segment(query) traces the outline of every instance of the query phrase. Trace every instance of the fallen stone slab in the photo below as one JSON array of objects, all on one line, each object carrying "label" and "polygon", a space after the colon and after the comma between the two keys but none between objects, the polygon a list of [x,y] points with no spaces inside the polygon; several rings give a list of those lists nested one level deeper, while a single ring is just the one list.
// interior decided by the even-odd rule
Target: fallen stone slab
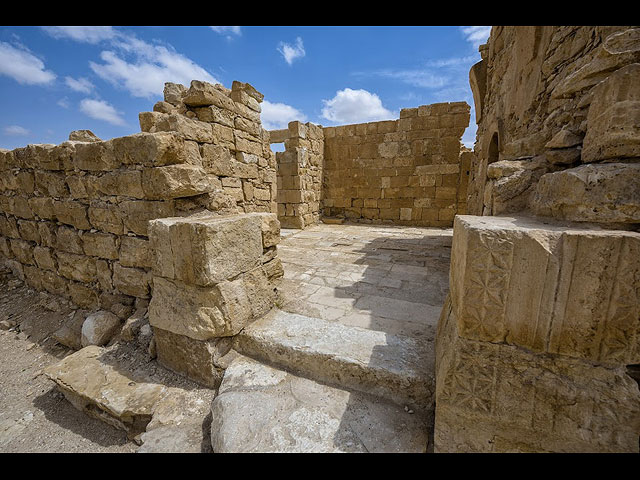
[{"label": "fallen stone slab", "polygon": [[167,388],[161,385],[144,383],[139,383],[118,370],[117,366],[102,362],[100,358],[104,350],[97,346],[88,346],[65,358],[59,363],[44,370],[45,375],[56,383],[67,399],[76,408],[115,427],[126,431],[131,439],[144,432],[153,415],[153,407],[167,392]]},{"label": "fallen stone slab", "polygon": [[435,387],[434,370],[435,355],[433,343],[400,335],[394,335],[305,316],[275,309],[244,329],[235,339],[235,349],[242,354],[280,366],[301,375],[344,388],[349,388],[380,396],[404,406],[409,405],[429,408],[432,404]]},{"label": "fallen stone slab", "polygon": [[332,387],[267,366],[240,354],[230,363],[217,396],[212,403],[211,443],[214,453],[312,452],[316,453],[361,452],[425,453],[428,445],[428,414],[424,412],[412,413],[397,405],[367,394]]},{"label": "fallen stone slab", "polygon": [[142,452],[200,452],[208,442],[208,434],[203,433],[203,424],[209,413],[210,402],[214,392],[206,389],[200,391],[184,389],[152,382],[141,372],[131,373],[127,366],[119,362],[109,349],[96,346],[88,346],[65,358],[57,364],[44,369],[45,376],[54,381],[73,406],[89,415],[117,428],[126,431],[129,439],[143,445]]}]

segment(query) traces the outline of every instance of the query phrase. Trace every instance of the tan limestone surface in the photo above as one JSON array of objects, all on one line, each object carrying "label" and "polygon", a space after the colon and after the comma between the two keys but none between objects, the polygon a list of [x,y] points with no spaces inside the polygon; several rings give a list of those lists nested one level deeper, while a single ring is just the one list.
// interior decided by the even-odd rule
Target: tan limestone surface
[{"label": "tan limestone surface", "polygon": [[637,382],[630,376],[627,367],[639,362],[640,303],[638,289],[640,233],[605,229],[584,223],[557,222],[543,217],[525,217],[457,216],[454,227],[450,280],[451,290],[438,325],[436,369],[435,449],[442,452],[481,452],[538,451],[565,452],[638,452],[640,428],[640,393]]}]

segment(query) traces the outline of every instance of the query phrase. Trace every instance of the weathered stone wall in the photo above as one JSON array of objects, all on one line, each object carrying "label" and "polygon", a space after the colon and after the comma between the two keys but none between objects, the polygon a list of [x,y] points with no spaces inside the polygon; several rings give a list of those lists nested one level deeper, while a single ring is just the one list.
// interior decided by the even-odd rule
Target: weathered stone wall
[{"label": "weathered stone wall", "polygon": [[468,169],[460,166],[470,160],[468,151],[461,157],[463,149],[461,138],[469,122],[470,107],[464,102],[436,104],[401,110],[399,120],[324,128],[325,146],[323,215],[328,216],[343,216],[349,220],[370,223],[386,222],[399,224],[449,227],[457,213],[464,213],[466,198],[466,188]]},{"label": "weathered stone wall", "polygon": [[0,252],[14,272],[33,288],[64,296],[83,308],[114,310],[114,305],[131,304],[134,298],[150,297],[151,264],[148,231],[148,220],[210,212],[226,215],[249,212],[276,212],[276,187],[275,158],[269,147],[266,131],[261,128],[259,115],[261,95],[249,85],[234,82],[232,90],[195,81],[189,89],[180,85],[166,84],[164,101],[156,105],[156,112],[141,113],[140,120],[143,133],[102,141],[91,135],[72,134],[71,140],[58,145],[33,145],[0,153]]},{"label": "weathered stone wall", "polygon": [[287,130],[274,131],[270,141],[284,141],[285,151],[276,153],[277,169],[277,186],[278,218],[283,228],[304,228],[319,222],[321,214],[321,205],[324,158],[324,135],[323,130],[319,125],[294,121],[289,123]]},{"label": "weathered stone wall", "polygon": [[640,154],[640,27],[554,26],[510,27],[493,27],[488,43],[480,48],[482,59],[470,72],[470,81],[474,95],[478,127],[468,212],[479,215],[493,215],[523,211],[575,221],[584,221],[621,226],[640,223],[640,186],[638,161]]},{"label": "weathered stone wall", "polygon": [[564,452],[638,452],[640,431],[640,392],[627,367],[639,364],[640,330],[640,236],[634,232],[640,221],[640,27],[493,27],[488,44],[479,48],[483,59],[469,72],[479,124],[467,208],[474,216],[457,216],[455,221],[450,278],[451,293],[438,325],[435,451],[480,452],[541,451]]}]

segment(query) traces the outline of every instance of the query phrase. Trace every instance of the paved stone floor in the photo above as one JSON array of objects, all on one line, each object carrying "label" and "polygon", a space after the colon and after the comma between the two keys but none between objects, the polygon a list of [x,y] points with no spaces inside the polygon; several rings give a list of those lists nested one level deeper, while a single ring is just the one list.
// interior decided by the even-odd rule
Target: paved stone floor
[{"label": "paved stone floor", "polygon": [[285,274],[280,287],[282,298],[280,308],[286,311],[392,334],[400,334],[418,338],[434,338],[437,323],[447,291],[452,234],[452,229],[423,228],[390,226],[321,224],[304,230],[283,229],[279,253],[284,266]]}]

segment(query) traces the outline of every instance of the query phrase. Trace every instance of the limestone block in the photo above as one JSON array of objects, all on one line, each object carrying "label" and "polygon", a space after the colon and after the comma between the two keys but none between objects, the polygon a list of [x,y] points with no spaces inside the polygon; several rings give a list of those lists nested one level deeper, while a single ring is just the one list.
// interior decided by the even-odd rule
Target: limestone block
[{"label": "limestone block", "polygon": [[189,157],[185,149],[185,142],[183,137],[177,133],[171,132],[163,132],[151,133],[143,132],[133,135],[116,138],[112,140],[115,155],[118,160],[126,165],[160,166],[184,163],[189,162]]},{"label": "limestone block", "polygon": [[95,171],[108,171],[113,170],[119,167],[120,163],[116,158],[113,147],[113,143],[109,141],[101,142],[79,143],[75,145],[75,155],[73,159],[74,166],[80,170]]},{"label": "limestone block", "polygon": [[234,103],[227,94],[215,85],[205,82],[194,80],[190,83],[190,87],[182,99],[183,103],[186,105],[194,107],[199,107],[213,105],[218,106],[216,107],[232,111],[234,110]]},{"label": "limestone block", "polygon": [[24,220],[18,220],[18,230],[21,238],[27,241],[32,242],[38,244],[40,243],[40,236],[38,227],[38,223],[34,221]]},{"label": "limestone block", "polygon": [[10,247],[14,257],[21,263],[27,265],[35,265],[35,262],[33,252],[34,247],[28,242],[20,239],[16,239],[12,238],[10,241]]},{"label": "limestone block", "polygon": [[562,355],[612,365],[640,363],[640,298],[636,287],[640,266],[640,234],[633,232],[589,229],[519,217],[479,217],[458,215],[455,219],[450,278],[452,304],[457,320],[458,334],[466,339],[514,345],[536,352]]},{"label": "limestone block", "polygon": [[167,114],[155,112],[143,112],[139,114],[141,129],[145,132],[155,133],[158,132],[176,132],[182,135],[185,139],[199,142],[212,143],[213,138],[210,124],[189,118],[179,114]]},{"label": "limestone block", "polygon": [[62,326],[51,335],[57,342],[75,350],[80,350],[82,347],[81,341],[82,331],[82,327],[87,315],[87,312],[82,310],[76,310],[69,315]]},{"label": "limestone block", "polygon": [[35,246],[33,251],[33,255],[36,263],[40,269],[49,270],[54,272],[57,271],[57,265],[53,253],[52,249],[45,247]]},{"label": "limestone block", "polygon": [[232,165],[233,160],[229,148],[219,145],[206,144],[202,146],[202,161],[204,170],[208,173],[220,176],[230,176],[233,174]]},{"label": "limestone block", "polygon": [[163,199],[194,196],[214,190],[214,184],[208,180],[206,172],[200,167],[187,164],[183,165],[176,165],[150,168],[146,169],[142,172],[142,185],[145,197],[149,199]]},{"label": "limestone block", "polygon": [[154,274],[168,278],[175,279],[194,285],[206,286],[230,279],[259,265],[262,252],[262,220],[261,216],[239,215],[222,217],[222,216],[205,215],[188,217],[162,218],[150,222],[149,236],[154,257],[153,268]]},{"label": "limestone block", "polygon": [[118,259],[118,249],[117,236],[105,233],[98,233],[86,232],[81,236],[84,252],[86,255],[108,259]]},{"label": "limestone block", "polygon": [[68,284],[68,292],[71,300],[74,304],[87,309],[94,309],[99,307],[100,303],[98,292],[93,288],[82,283],[71,281]]},{"label": "limestone block", "polygon": [[127,431],[131,439],[143,432],[153,415],[153,408],[166,392],[168,388],[158,384],[139,382],[111,359],[102,361],[105,350],[97,346],[88,346],[64,359],[58,363],[45,369],[45,375],[56,383],[74,407],[117,428]]},{"label": "limestone block", "polygon": [[217,366],[220,358],[229,351],[231,343],[226,339],[198,340],[155,327],[153,328],[158,362],[165,367],[210,388],[218,388],[225,371]]},{"label": "limestone block", "polygon": [[175,215],[175,208],[172,201],[154,201],[133,200],[120,203],[117,217],[121,219],[125,229],[136,234],[148,236],[148,226],[149,220],[167,217],[171,217]]},{"label": "limestone block", "polygon": [[124,267],[117,262],[113,264],[113,274],[112,278],[114,287],[121,292],[126,295],[143,298],[147,298],[149,295],[149,287],[150,277],[147,271],[136,268]]},{"label": "limestone block", "polygon": [[42,171],[35,171],[35,183],[36,187],[43,195],[51,197],[64,197],[69,195],[69,192],[66,183],[65,175],[61,173]]},{"label": "limestone block", "polygon": [[621,68],[613,73],[605,80],[594,87],[592,92],[593,100],[590,105],[587,120],[587,131],[584,139],[582,157],[582,162],[593,162],[612,158],[631,157],[640,157],[640,83],[637,79],[640,75],[640,63],[635,63]]},{"label": "limestone block", "polygon": [[[123,222],[124,218],[123,214],[115,205],[104,202],[92,202],[87,211],[89,220],[92,226],[97,229],[102,231],[119,235],[123,234],[124,230]],[[127,202],[122,202],[126,204]]]},{"label": "limestone block", "polygon": [[237,81],[233,81],[232,86],[231,94],[231,98],[233,98],[234,93],[240,91],[245,93],[257,101],[261,103],[264,99],[264,95],[256,90],[251,84]]},{"label": "limestone block", "polygon": [[193,109],[197,116],[198,120],[210,123],[218,123],[227,127],[234,127],[234,117],[233,113],[212,105],[211,106],[201,107],[197,107]]},{"label": "limestone block", "polygon": [[105,195],[122,196],[137,198],[144,198],[145,194],[143,190],[142,181],[142,172],[135,170],[120,170],[107,173],[97,178],[95,182],[95,187],[97,191]]},{"label": "limestone block", "polygon": [[56,255],[58,266],[58,273],[65,278],[76,281],[86,283],[92,282],[96,280],[96,266],[94,258],[83,255],[79,255],[58,251]]},{"label": "limestone block", "polygon": [[81,203],[71,200],[54,200],[53,205],[54,212],[57,220],[68,225],[70,225],[78,229],[82,229],[87,230],[91,228],[91,225],[87,217],[87,207]]},{"label": "limestone block", "polygon": [[86,347],[92,345],[102,346],[108,343],[115,335],[121,327],[121,323],[118,317],[111,312],[103,311],[99,311],[86,317],[83,323],[81,333],[81,343],[82,347]]},{"label": "limestone block", "polygon": [[640,394],[637,383],[625,374],[625,368],[607,368],[577,359],[554,355],[540,355],[515,346],[471,340],[458,335],[456,313],[446,302],[438,327],[436,368],[435,451],[463,453],[476,452],[638,452],[638,437],[640,430]]},{"label": "limestone block", "polygon": [[249,272],[243,274],[231,281],[224,281],[209,287],[201,287],[156,276],[153,280],[153,294],[149,307],[149,319],[152,326],[198,340],[206,340],[216,337],[235,335],[251,321],[269,311],[274,303],[274,292],[261,265]]},{"label": "limestone block", "polygon": [[367,452],[384,453],[424,453],[428,442],[428,420],[422,415],[410,415],[401,407],[384,401],[377,397],[333,387],[272,367],[238,354],[229,364],[219,391],[212,404],[211,443],[215,452],[226,453],[311,453]]},{"label": "limestone block", "polygon": [[84,254],[84,249],[82,241],[78,231],[72,228],[61,226],[57,229],[55,237],[55,249],[62,251],[82,255]]},{"label": "limestone block", "polygon": [[28,198],[24,196],[15,196],[9,198],[9,207],[5,212],[10,213],[18,217],[26,219],[33,219],[34,215],[28,202]]},{"label": "limestone block", "polygon": [[51,220],[55,220],[55,215],[53,202],[53,198],[43,197],[33,197],[28,199],[28,204],[30,208],[35,215],[41,219]]},{"label": "limestone block", "polygon": [[537,185],[535,193],[531,199],[531,208],[536,214],[574,221],[613,223],[640,223],[640,163],[607,163],[605,164],[590,164],[543,175]]},{"label": "limestone block", "polygon": [[277,215],[270,213],[250,213],[249,216],[258,216],[261,220],[262,243],[264,249],[277,245],[280,239],[280,223],[278,220]]},{"label": "limestone block", "polygon": [[149,268],[152,266],[152,255],[149,241],[143,238],[127,236],[122,236],[120,243],[119,260],[122,266],[128,267]]},{"label": "limestone block", "polygon": [[164,86],[163,95],[164,101],[170,103],[171,105],[178,106],[182,103],[182,97],[186,94],[187,88],[183,85],[169,82],[165,82]]},{"label": "limestone block", "polygon": [[69,135],[68,140],[72,141],[85,142],[98,142],[103,141],[92,132],[93,131],[87,130],[74,130]]},{"label": "limestone block", "polygon": [[99,195],[96,186],[96,177],[92,175],[84,175],[84,172],[78,175],[69,175],[66,177],[66,181],[71,197],[77,199],[93,198]]}]

